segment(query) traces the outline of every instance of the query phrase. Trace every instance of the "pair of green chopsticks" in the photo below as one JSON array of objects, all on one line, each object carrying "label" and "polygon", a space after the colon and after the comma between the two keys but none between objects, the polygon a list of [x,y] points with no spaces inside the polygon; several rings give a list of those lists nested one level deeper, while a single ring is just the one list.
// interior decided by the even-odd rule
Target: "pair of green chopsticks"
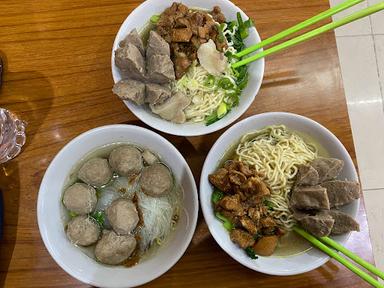
[{"label": "pair of green chopsticks", "polygon": [[[342,253],[370,272],[384,280],[384,272],[380,270],[371,264],[362,259],[358,256],[346,248],[335,241],[328,237],[321,237],[317,238],[300,228],[296,226],[292,229],[304,238],[310,242],[316,247],[324,252],[333,258],[353,272],[370,284],[375,287],[384,287],[384,285],[380,283],[374,278],[365,272],[354,265],[345,258],[339,255],[336,251],[338,251]],[[330,246],[331,248],[327,247]]]},{"label": "pair of green chopsticks", "polygon": [[[315,37],[321,34],[354,21],[360,19],[384,9],[384,0],[383,2],[373,5],[337,21],[325,25],[294,38],[256,54],[241,60],[232,64],[232,68],[236,68],[250,63],[266,56],[298,44]],[[254,45],[247,48],[234,55],[239,58],[256,51],[261,48],[273,43],[318,22],[342,11],[363,1],[364,0],[348,0],[315,16],[300,23]]]}]

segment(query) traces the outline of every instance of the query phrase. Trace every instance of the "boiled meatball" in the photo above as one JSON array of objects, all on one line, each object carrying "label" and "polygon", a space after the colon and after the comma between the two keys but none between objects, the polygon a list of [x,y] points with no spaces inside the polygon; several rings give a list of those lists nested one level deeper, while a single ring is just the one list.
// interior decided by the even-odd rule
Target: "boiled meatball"
[{"label": "boiled meatball", "polygon": [[68,238],[76,245],[84,246],[88,246],[94,244],[98,240],[100,233],[100,229],[98,224],[94,220],[84,214],[83,216],[78,216],[72,219],[67,225],[66,233]]},{"label": "boiled meatball", "polygon": [[139,182],[142,191],[150,196],[157,197],[162,196],[170,192],[172,188],[173,184],[173,179],[171,174],[168,168],[162,164],[158,163],[157,163],[145,168],[142,173]]},{"label": "boiled meatball", "polygon": [[106,214],[109,222],[116,233],[120,235],[124,235],[128,234],[138,225],[139,219],[138,212],[135,205],[132,201],[125,199],[120,198],[114,201],[106,210]]},{"label": "boiled meatball", "polygon": [[104,230],[101,238],[96,245],[95,250],[95,255],[96,259],[102,263],[112,265],[117,265],[128,259],[134,250],[136,246],[136,239],[131,235],[118,235],[113,231],[108,230]]},{"label": "boiled meatball", "polygon": [[78,178],[88,184],[93,186],[98,187],[102,186],[108,183],[112,177],[112,172],[110,168],[106,159],[101,158],[93,158],[85,162],[80,169],[78,173]]},{"label": "boiled meatball", "polygon": [[130,176],[138,174],[141,170],[143,166],[142,156],[140,151],[136,148],[132,146],[126,145],[125,146],[121,146],[117,148],[112,151],[109,157],[109,163],[114,171],[118,174],[122,176]]},{"label": "boiled meatball", "polygon": [[151,165],[158,161],[158,159],[153,153],[148,150],[144,150],[142,154],[142,156],[146,164]]},{"label": "boiled meatball", "polygon": [[66,208],[71,211],[79,215],[83,215],[92,212],[95,208],[97,201],[96,190],[92,187],[86,184],[82,183],[76,183],[66,189],[64,193],[63,199],[63,203]]}]

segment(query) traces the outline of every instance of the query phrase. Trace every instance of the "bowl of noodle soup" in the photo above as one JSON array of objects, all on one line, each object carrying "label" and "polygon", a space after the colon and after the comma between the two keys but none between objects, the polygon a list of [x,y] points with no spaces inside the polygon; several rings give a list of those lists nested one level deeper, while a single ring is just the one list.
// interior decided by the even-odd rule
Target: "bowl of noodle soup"
[{"label": "bowl of noodle soup", "polygon": [[[200,183],[200,201],[204,217],[211,233],[216,241],[226,253],[243,265],[253,270],[272,275],[296,275],[315,269],[327,262],[329,258],[326,254],[310,246],[310,244],[290,230],[296,223],[289,208],[289,200],[292,187],[293,187],[298,165],[307,163],[318,157],[331,157],[340,159],[344,161],[344,167],[338,178],[357,181],[358,177],[353,162],[344,146],[328,129],[311,119],[295,114],[279,112],[271,112],[252,116],[241,121],[222,134],[212,147],[205,161],[202,171]],[[232,242],[228,232],[215,214],[212,203],[212,196],[214,191],[208,177],[227,161],[235,159],[256,168],[263,175],[263,179],[269,188],[270,192],[268,201],[273,203],[274,209],[268,212],[278,225],[288,232],[284,237],[280,238],[276,249],[271,256],[265,257],[259,255],[257,259],[251,259],[239,246]],[[340,210],[354,218],[357,214],[360,200],[355,200],[350,204],[343,206]],[[343,246],[349,238],[350,232],[337,236],[332,237]]]},{"label": "bowl of noodle soup", "polygon": [[[186,74],[183,78],[174,83],[172,89],[188,96],[192,101],[190,105],[184,111],[188,120],[181,124],[168,121],[151,112],[150,107],[137,105],[131,101],[124,100],[124,103],[135,116],[148,125],[160,131],[174,135],[183,136],[195,136],[209,134],[228,126],[245,113],[253,102],[260,88],[264,73],[264,58],[252,63],[247,66],[248,76],[248,81],[246,86],[240,93],[238,104],[228,109],[228,113],[222,118],[212,124],[208,125],[203,121],[211,114],[225,97],[225,93],[216,87],[207,87],[202,84],[211,76],[199,65],[192,65]],[[163,12],[167,7],[171,6],[174,1],[170,0],[147,0],[131,12],[121,26],[116,36],[112,49],[112,55],[111,62],[112,74],[115,84],[124,78],[115,61],[115,56],[114,52],[119,46],[119,44],[135,27],[139,32],[147,26],[151,15],[157,15]],[[205,10],[211,10],[215,5],[219,6],[222,12],[228,20],[235,20],[238,12],[244,20],[249,18],[242,10],[230,1],[226,0],[185,0],[183,4],[194,9]],[[249,28],[249,36],[243,40],[246,48],[261,41],[260,37],[255,27],[253,26]],[[201,96],[202,101],[194,103],[194,96]],[[227,74],[224,76],[233,82],[233,76]]]}]

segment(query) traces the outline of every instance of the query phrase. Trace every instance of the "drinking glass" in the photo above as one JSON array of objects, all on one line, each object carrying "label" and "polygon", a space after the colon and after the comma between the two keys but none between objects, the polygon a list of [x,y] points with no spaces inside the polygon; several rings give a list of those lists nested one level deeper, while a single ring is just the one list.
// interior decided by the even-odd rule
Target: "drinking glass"
[{"label": "drinking glass", "polygon": [[0,108],[0,164],[4,163],[17,156],[20,152],[22,147],[25,143],[26,137],[25,133],[25,129],[26,123],[18,118],[11,112],[4,108]]}]

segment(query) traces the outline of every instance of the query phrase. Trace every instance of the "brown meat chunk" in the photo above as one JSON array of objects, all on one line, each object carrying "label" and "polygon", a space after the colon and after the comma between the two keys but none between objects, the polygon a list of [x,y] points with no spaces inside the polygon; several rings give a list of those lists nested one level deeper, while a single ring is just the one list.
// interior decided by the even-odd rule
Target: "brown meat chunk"
[{"label": "brown meat chunk", "polygon": [[147,43],[147,47],[146,54],[147,59],[154,55],[165,55],[169,57],[170,55],[170,49],[169,45],[159,34],[152,30],[151,29]]},{"label": "brown meat chunk", "polygon": [[178,79],[182,77],[185,74],[192,63],[188,57],[183,53],[181,53],[175,57],[174,60],[175,71],[176,79]]},{"label": "brown meat chunk", "polygon": [[337,177],[341,171],[344,165],[344,163],[342,160],[334,158],[327,158],[319,157],[312,161],[310,165],[318,172],[319,178],[319,183],[321,183],[324,181],[331,180]]},{"label": "brown meat chunk", "polygon": [[322,187],[326,188],[326,192],[328,196],[331,208],[341,206],[349,203],[361,197],[360,192],[360,183],[353,181],[348,181],[334,180],[332,181],[328,181],[321,184]]},{"label": "brown meat chunk", "polygon": [[294,216],[295,218],[303,228],[314,235],[318,237],[322,237],[327,236],[330,234],[335,221],[334,220],[329,214],[320,212],[321,213],[319,213],[315,215],[311,215],[299,213],[295,213]]},{"label": "brown meat chunk", "polygon": [[338,235],[353,231],[360,231],[359,223],[356,222],[352,217],[345,213],[341,211],[337,210],[332,210],[324,212],[328,214],[335,220],[333,221],[335,221],[331,231],[332,236],[333,235]]},{"label": "brown meat chunk", "polygon": [[245,228],[250,234],[255,235],[257,232],[257,228],[254,222],[247,216],[243,216],[239,218],[239,220],[243,228]]},{"label": "brown meat chunk", "polygon": [[262,218],[260,221],[260,225],[264,228],[273,228],[277,225],[276,224],[275,220],[271,217],[267,216],[269,217]]},{"label": "brown meat chunk", "polygon": [[242,162],[238,161],[237,161],[238,163],[238,167],[239,171],[245,175],[247,177],[255,176],[255,170],[251,169],[248,165]]},{"label": "brown meat chunk", "polygon": [[273,254],[275,250],[278,243],[278,236],[274,235],[270,236],[265,236],[259,239],[256,244],[253,245],[253,249],[255,252],[257,254],[261,256],[269,256]]},{"label": "brown meat chunk", "polygon": [[239,195],[233,195],[231,196],[225,196],[219,201],[218,205],[227,210],[235,212],[236,216],[240,216],[245,214],[244,209],[244,208],[241,203]]},{"label": "brown meat chunk", "polygon": [[189,28],[179,28],[177,29],[173,29],[172,32],[172,41],[175,42],[189,42],[192,36],[192,30]]},{"label": "brown meat chunk", "polygon": [[137,47],[130,43],[125,46],[119,48],[115,50],[115,60],[116,66],[118,66],[124,76],[133,79],[141,81],[145,79],[145,61],[143,56]]},{"label": "brown meat chunk", "polygon": [[326,189],[320,186],[301,186],[295,188],[292,194],[290,201],[290,205],[292,208],[299,209],[307,210],[316,209],[320,210],[321,209],[325,209],[329,210],[330,206],[328,197]]},{"label": "brown meat chunk", "polygon": [[135,103],[135,104],[140,105],[144,104],[145,90],[145,84],[139,81],[129,79],[125,80],[121,80],[115,84],[112,90],[120,99],[125,100],[130,100]]},{"label": "brown meat chunk", "polygon": [[224,168],[220,168],[214,173],[209,175],[208,178],[211,184],[220,190],[224,192],[228,192],[231,190],[231,186],[229,181],[228,170]]},{"label": "brown meat chunk", "polygon": [[153,113],[158,114],[162,118],[171,121],[175,123],[184,123],[186,120],[185,114],[183,110],[190,104],[190,100],[187,96],[180,92],[172,93],[172,96],[168,98],[163,102],[156,105],[149,104]]},{"label": "brown meat chunk", "polygon": [[175,28],[190,28],[191,26],[190,20],[187,18],[177,18],[175,22]]},{"label": "brown meat chunk", "polygon": [[146,86],[146,93],[145,102],[148,103],[152,105],[157,105],[162,103],[171,97],[171,90],[167,87],[166,86],[153,83],[147,83]]},{"label": "brown meat chunk", "polygon": [[172,61],[171,60],[168,56],[164,55],[154,55],[148,59],[147,60],[147,78],[152,82],[160,84],[164,84],[168,83],[173,80],[175,80],[175,75]]},{"label": "brown meat chunk", "polygon": [[138,48],[142,55],[144,55],[145,50],[143,42],[135,27],[128,35],[127,35],[125,39],[120,42],[119,45],[121,47],[127,46],[128,44],[132,44]]},{"label": "brown meat chunk", "polygon": [[258,208],[252,207],[248,209],[248,215],[250,218],[251,219],[256,223],[258,223],[259,222],[261,217],[261,213]]},{"label": "brown meat chunk", "polygon": [[226,22],[226,19],[219,6],[214,6],[212,11],[211,14],[213,18],[216,22],[222,23]]},{"label": "brown meat chunk", "polygon": [[231,183],[239,186],[243,184],[247,179],[245,175],[240,172],[233,170],[229,172],[229,179]]},{"label": "brown meat chunk", "polygon": [[255,241],[252,235],[242,230],[238,229],[235,229],[230,232],[230,238],[233,242],[237,244],[243,249],[247,248],[251,246],[255,243]]},{"label": "brown meat chunk", "polygon": [[246,193],[250,195],[256,195],[260,197],[266,196],[270,195],[270,191],[264,182],[260,178],[256,177],[250,177],[241,185],[241,189]]},{"label": "brown meat chunk", "polygon": [[310,165],[300,165],[298,169],[298,172],[296,176],[296,180],[295,185],[299,186],[302,185],[317,185],[319,182],[319,175],[316,169],[314,168]]}]

